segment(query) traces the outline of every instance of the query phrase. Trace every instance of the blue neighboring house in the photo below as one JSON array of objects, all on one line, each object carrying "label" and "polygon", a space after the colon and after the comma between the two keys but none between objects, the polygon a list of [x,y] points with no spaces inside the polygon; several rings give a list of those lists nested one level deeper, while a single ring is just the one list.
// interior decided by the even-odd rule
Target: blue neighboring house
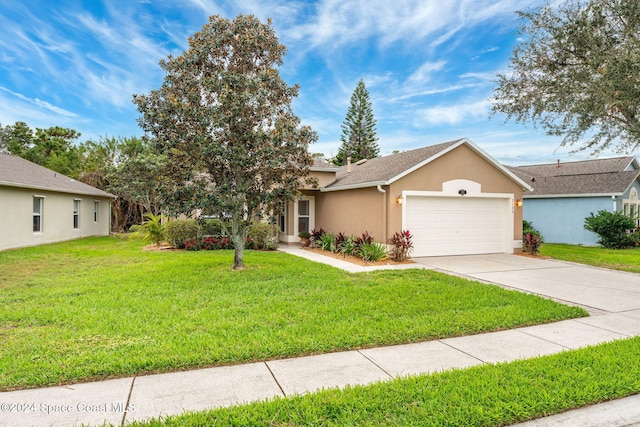
[{"label": "blue neighboring house", "polygon": [[571,162],[521,166],[508,168],[532,187],[534,191],[526,191],[523,196],[523,218],[528,221],[541,232],[545,242],[590,245],[597,245],[598,235],[584,229],[584,222],[586,217],[601,210],[612,211],[620,211],[635,218],[640,227],[640,164],[634,156]]}]

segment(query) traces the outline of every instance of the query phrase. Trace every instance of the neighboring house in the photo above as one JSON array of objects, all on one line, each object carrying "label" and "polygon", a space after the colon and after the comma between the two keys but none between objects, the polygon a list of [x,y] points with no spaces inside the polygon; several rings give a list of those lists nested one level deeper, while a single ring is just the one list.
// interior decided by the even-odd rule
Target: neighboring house
[{"label": "neighboring house", "polygon": [[524,194],[524,205],[523,209],[524,219],[528,221],[541,232],[545,242],[590,245],[597,245],[598,235],[584,229],[585,218],[602,210],[613,212],[620,211],[637,219],[640,208],[640,164],[634,156],[571,162],[511,167],[509,169],[534,188]]},{"label": "neighboring house", "polygon": [[111,202],[115,196],[28,161],[16,156],[0,153],[0,250],[55,242],[96,235],[108,235],[110,231],[111,211]]},{"label": "neighboring house", "polygon": [[360,235],[367,230],[377,242],[386,242],[396,232],[408,229],[413,236],[414,248],[412,256],[428,256],[520,252],[522,240],[522,191],[531,189],[527,184],[469,140],[460,140],[362,161],[338,168],[319,163],[310,169],[319,182],[316,188],[305,188],[300,199],[286,204],[280,217],[281,241],[293,243],[299,241],[298,232],[322,228],[328,232]]}]

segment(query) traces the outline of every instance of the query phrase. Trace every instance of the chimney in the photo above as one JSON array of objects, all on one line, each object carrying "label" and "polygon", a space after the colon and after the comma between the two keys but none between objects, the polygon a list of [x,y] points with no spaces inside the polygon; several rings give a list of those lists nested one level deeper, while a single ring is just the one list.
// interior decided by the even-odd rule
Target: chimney
[{"label": "chimney", "polygon": [[351,157],[347,157],[347,173],[351,173]]},{"label": "chimney", "polygon": [[560,168],[560,159],[557,159],[557,168]]}]

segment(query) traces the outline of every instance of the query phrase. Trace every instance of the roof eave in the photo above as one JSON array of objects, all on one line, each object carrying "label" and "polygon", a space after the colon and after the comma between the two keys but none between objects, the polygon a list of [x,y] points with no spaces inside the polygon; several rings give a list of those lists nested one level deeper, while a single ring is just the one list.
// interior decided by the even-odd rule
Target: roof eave
[{"label": "roof eave", "polygon": [[53,192],[69,194],[74,194],[87,196],[98,197],[117,199],[117,196],[108,193],[100,194],[82,191],[75,191],[57,188],[38,186],[8,182],[4,181],[0,181],[0,186],[4,186],[9,187],[36,190]]},{"label": "roof eave", "polygon": [[572,198],[595,197],[616,197],[621,196],[625,193],[617,193],[611,192],[609,193],[585,193],[563,194],[558,194],[536,195],[523,195],[523,199],[532,199],[555,198]]},{"label": "roof eave", "polygon": [[395,176],[387,181],[388,185],[398,180],[451,151],[464,144],[468,145],[474,151],[497,168],[504,174],[508,176],[511,180],[522,186],[523,190],[533,191],[533,188],[504,166],[466,137],[459,140],[455,143],[425,160]]},{"label": "roof eave", "polygon": [[322,192],[329,192],[347,190],[366,188],[372,187],[376,187],[380,185],[388,185],[391,183],[388,181],[376,181],[374,182],[369,182],[353,184],[341,186],[333,187],[324,187],[319,190]]}]

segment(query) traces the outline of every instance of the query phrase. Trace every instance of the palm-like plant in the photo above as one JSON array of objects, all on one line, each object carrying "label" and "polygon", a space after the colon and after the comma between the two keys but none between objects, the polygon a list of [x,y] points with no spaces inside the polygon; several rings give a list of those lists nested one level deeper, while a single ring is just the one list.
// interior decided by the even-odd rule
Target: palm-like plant
[{"label": "palm-like plant", "polygon": [[145,216],[146,220],[141,224],[133,225],[130,229],[133,233],[129,236],[132,238],[140,238],[149,242],[153,242],[158,246],[160,246],[165,237],[165,224],[162,223],[163,215],[155,215],[151,213],[147,213]]}]

